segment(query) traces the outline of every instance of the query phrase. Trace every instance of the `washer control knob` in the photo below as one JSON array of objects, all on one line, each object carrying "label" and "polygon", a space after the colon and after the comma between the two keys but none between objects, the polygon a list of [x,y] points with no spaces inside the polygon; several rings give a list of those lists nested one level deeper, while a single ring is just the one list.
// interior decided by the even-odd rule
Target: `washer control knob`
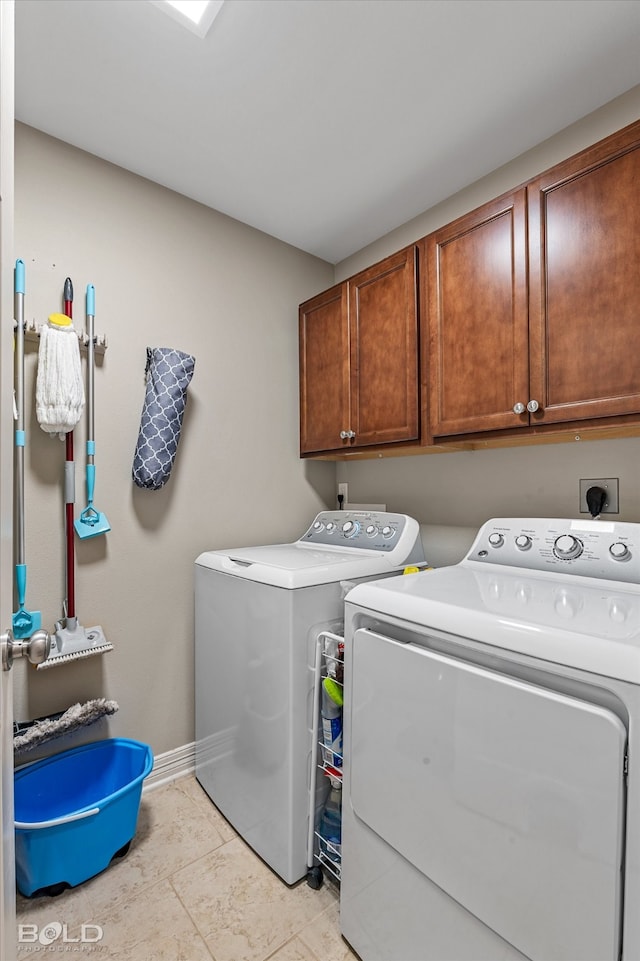
[{"label": "washer control knob", "polygon": [[528,550],[531,546],[532,542],[531,538],[527,535],[522,534],[516,537],[515,542],[516,546],[519,550],[524,551]]},{"label": "washer control knob", "polygon": [[503,545],[504,541],[503,535],[497,532],[494,532],[489,535],[488,540],[491,546],[495,547],[499,547]]},{"label": "washer control knob", "polygon": [[313,530],[316,531],[320,532],[324,529],[324,525],[321,521],[317,520],[316,520],[313,525]]},{"label": "washer control knob", "polygon": [[335,530],[336,526],[334,522],[330,521],[326,524],[326,528],[327,532],[331,533]]},{"label": "washer control knob", "polygon": [[387,525],[382,528],[381,532],[384,538],[390,538],[394,536],[395,532],[394,528]]},{"label": "washer control knob", "polygon": [[583,546],[579,539],[570,534],[563,534],[556,539],[554,545],[554,549],[556,556],[562,559],[571,559],[579,557],[583,550]]},{"label": "washer control knob", "polygon": [[631,556],[627,545],[621,542],[616,542],[609,547],[609,552],[613,559],[619,561],[624,560]]},{"label": "washer control knob", "polygon": [[360,524],[356,521],[348,520],[343,523],[342,527],[342,531],[345,536],[349,538],[356,536],[360,529]]},{"label": "washer control knob", "polygon": [[377,533],[378,529],[374,524],[370,524],[366,526],[365,532],[368,537],[374,537]]}]

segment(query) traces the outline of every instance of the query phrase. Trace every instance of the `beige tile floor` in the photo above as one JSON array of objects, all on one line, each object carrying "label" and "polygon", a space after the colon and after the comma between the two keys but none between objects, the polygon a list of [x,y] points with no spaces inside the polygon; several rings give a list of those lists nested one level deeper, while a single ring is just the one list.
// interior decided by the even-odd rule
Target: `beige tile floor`
[{"label": "beige tile floor", "polygon": [[[220,815],[194,777],[184,777],[143,794],[136,835],[128,854],[95,878],[56,897],[27,899],[17,895],[18,958],[77,957],[123,961],[302,961],[349,961],[357,958],[339,934],[337,887],[327,882],[316,892],[303,881],[290,889],[251,850]],[[81,924],[99,926],[103,936],[93,943],[83,942]],[[46,930],[48,924],[57,936],[49,946],[27,940]],[[99,938],[98,927],[85,928],[86,938]]]}]

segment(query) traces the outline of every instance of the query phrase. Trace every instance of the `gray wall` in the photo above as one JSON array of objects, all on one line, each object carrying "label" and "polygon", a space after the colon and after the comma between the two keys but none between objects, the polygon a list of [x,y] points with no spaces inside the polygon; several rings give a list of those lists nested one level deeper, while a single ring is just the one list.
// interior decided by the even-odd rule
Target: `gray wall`
[{"label": "gray wall", "polygon": [[[414,514],[422,523],[476,525],[493,516],[574,516],[579,508],[578,483],[580,478],[618,477],[620,481],[620,515],[611,515],[621,520],[640,521],[640,439],[588,441],[584,439],[567,444],[450,453],[339,463],[336,480],[349,482],[349,499],[355,503],[386,503],[389,509]],[[345,278],[532,177],[639,118],[640,114],[640,85],[575,124],[336,266],[336,281]]]},{"label": "gray wall", "polygon": [[[15,253],[26,262],[26,318],[42,324],[50,313],[62,310],[62,289],[66,275],[75,282],[74,321],[83,330],[86,283],[96,287],[96,332],[108,337],[108,349],[96,373],[96,506],[106,514],[113,528],[108,535],[77,542],[76,612],[86,628],[99,623],[116,649],[109,654],[39,672],[20,661],[15,668],[15,717],[24,720],[63,710],[76,702],[100,696],[116,699],[121,709],[108,724],[110,734],[147,740],[157,754],[193,741],[193,561],[202,550],[294,539],[333,495],[335,468],[331,463],[306,463],[298,457],[297,305],[312,292],[332,285],[333,267],[246,226],[20,124],[16,131],[16,208]],[[64,443],[43,433],[33,414],[38,347],[26,355],[28,431],[26,501],[28,582],[27,608],[42,610],[44,625],[52,628],[64,596],[63,493]],[[146,346],[170,346],[190,352],[197,358],[176,464],[167,486],[158,492],[139,490],[130,479],[145,387]],[[77,515],[84,504],[84,419],[75,433]]]}]

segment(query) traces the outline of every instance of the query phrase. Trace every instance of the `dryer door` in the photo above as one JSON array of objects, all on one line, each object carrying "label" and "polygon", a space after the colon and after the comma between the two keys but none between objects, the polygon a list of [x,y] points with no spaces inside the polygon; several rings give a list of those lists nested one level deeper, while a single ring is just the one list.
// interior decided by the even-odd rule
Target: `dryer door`
[{"label": "dryer door", "polygon": [[361,628],[353,637],[350,787],[354,814],[453,899],[533,961],[615,961],[620,951],[621,876],[625,810],[624,765],[627,731],[612,711],[433,652],[415,644],[403,644]]}]

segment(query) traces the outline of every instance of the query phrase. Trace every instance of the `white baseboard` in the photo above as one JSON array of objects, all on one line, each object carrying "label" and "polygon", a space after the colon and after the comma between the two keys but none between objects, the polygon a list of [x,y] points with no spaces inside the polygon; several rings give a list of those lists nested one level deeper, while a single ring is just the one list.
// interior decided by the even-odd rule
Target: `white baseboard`
[{"label": "white baseboard", "polygon": [[144,782],[143,793],[182,777],[195,772],[195,741],[154,757],[153,769]]}]

